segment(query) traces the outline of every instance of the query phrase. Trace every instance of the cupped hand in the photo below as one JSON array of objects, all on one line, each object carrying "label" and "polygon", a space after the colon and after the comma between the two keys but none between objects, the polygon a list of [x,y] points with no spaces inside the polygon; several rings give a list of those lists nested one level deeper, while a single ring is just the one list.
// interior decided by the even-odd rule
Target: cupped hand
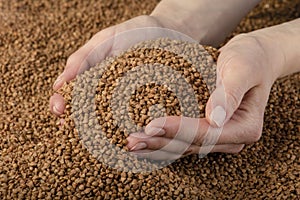
[{"label": "cupped hand", "polygon": [[258,141],[261,136],[265,106],[266,106],[270,90],[273,83],[276,79],[276,74],[273,69],[272,56],[277,54],[279,58],[281,54],[270,48],[269,41],[265,40],[255,34],[242,34],[234,38],[225,45],[220,51],[217,66],[217,86],[215,90],[211,95],[206,107],[206,118],[200,119],[175,116],[171,116],[155,119],[147,125],[143,133],[133,133],[128,138],[128,148],[135,154],[157,160],[173,160],[186,155],[213,152],[238,153],[243,149],[244,145]]},{"label": "cupped hand", "polygon": [[[163,25],[157,18],[150,16],[140,16],[125,22],[105,29],[99,32],[90,39],[87,43],[74,53],[68,58],[66,66],[62,74],[59,75],[53,86],[54,91],[58,90],[62,87],[64,83],[71,81],[73,79],[79,74],[98,63],[102,61],[105,57],[109,56],[114,55],[140,41],[145,40],[154,36],[152,35],[157,33],[148,32],[144,34],[133,35],[127,34],[131,38],[126,38],[123,40],[117,38],[118,37],[113,37],[123,32],[135,29],[149,27],[159,27],[163,28],[165,24]],[[59,94],[55,93],[50,99],[50,108],[51,112],[58,116],[64,113],[65,105],[64,98]],[[118,39],[118,42],[114,39]]]}]

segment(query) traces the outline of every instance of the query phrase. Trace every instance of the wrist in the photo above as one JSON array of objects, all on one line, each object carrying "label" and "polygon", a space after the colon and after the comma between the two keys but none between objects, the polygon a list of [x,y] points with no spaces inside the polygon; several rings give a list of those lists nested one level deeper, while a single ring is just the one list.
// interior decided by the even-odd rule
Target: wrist
[{"label": "wrist", "polygon": [[[162,0],[153,11],[153,12],[149,15],[154,18],[158,21],[163,25],[163,27],[178,31],[187,35],[200,42],[204,36],[204,33],[206,28],[202,28],[202,32],[196,30],[201,28],[192,25],[193,21],[192,23],[190,19],[194,14],[194,18],[195,17],[193,9],[190,8],[188,3],[185,8],[182,4],[186,3],[185,2],[176,0]],[[192,0],[189,2],[194,2],[194,4],[197,4],[196,0]],[[195,32],[199,32],[196,35]]]},{"label": "wrist", "polygon": [[278,78],[300,71],[300,51],[298,41],[300,41],[300,19],[297,19],[290,22],[252,32],[250,34],[255,36],[257,39],[265,49],[270,64],[274,73],[275,80]]},{"label": "wrist", "polygon": [[154,17],[162,23],[166,27],[183,33],[193,38],[202,44],[206,45],[219,46],[233,29],[237,26],[240,21],[260,0],[243,1],[237,0],[226,0],[226,3],[220,3],[219,0],[190,0],[186,1],[178,0],[162,0],[156,7],[150,15]]}]

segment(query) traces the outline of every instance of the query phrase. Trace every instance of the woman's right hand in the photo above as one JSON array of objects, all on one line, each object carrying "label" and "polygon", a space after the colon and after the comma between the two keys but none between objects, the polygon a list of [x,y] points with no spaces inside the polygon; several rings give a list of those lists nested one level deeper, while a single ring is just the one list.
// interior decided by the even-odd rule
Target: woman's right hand
[{"label": "woman's right hand", "polygon": [[[62,87],[64,83],[71,81],[73,79],[79,74],[98,63],[106,57],[110,55],[115,51],[129,47],[134,44],[134,40],[138,40],[137,36],[132,36],[131,40],[126,39],[117,44],[113,41],[105,43],[108,39],[113,37],[122,32],[138,28],[149,27],[163,27],[165,26],[154,17],[148,16],[140,16],[122,23],[105,29],[99,32],[90,39],[87,43],[74,53],[68,58],[66,66],[64,70],[58,77],[55,82],[53,86],[54,91],[58,90]],[[58,116],[64,113],[65,105],[64,98],[60,94],[56,93],[50,98],[50,108],[51,112]]]}]

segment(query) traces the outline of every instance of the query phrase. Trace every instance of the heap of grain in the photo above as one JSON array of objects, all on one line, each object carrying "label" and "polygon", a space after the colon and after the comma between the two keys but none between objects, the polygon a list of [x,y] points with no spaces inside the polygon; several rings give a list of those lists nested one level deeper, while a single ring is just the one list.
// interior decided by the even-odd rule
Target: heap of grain
[{"label": "heap of grain", "polygon": [[[299,119],[299,89],[300,74],[295,74],[277,81],[273,86],[265,113],[263,132],[261,140],[253,145],[248,145],[238,155],[222,154],[212,154],[202,159],[192,156],[181,159],[169,166],[151,173],[129,173],[116,171],[105,166],[84,147],[80,137],[74,130],[74,124],[66,122],[65,127],[60,130],[56,124],[57,120],[48,110],[52,84],[62,71],[69,56],[100,30],[136,16],[150,13],[158,2],[158,0],[141,1],[137,0],[96,0],[84,1],[80,0],[56,1],[13,0],[0,2],[0,116],[0,199],[90,199],[94,198],[105,199],[169,199],[173,198],[186,199],[297,199],[300,195],[300,170],[299,154],[300,150]],[[233,35],[281,23],[300,17],[299,1],[263,0],[240,24]],[[137,90],[138,94],[143,96],[145,92]],[[132,98],[131,102],[135,104],[139,100]],[[149,110],[152,117],[151,110],[156,110],[155,106]]]},{"label": "heap of grain", "polygon": [[141,42],[120,55],[116,57],[107,58],[99,64],[86,71],[69,84],[64,86],[61,93],[67,101],[68,113],[65,119],[66,123],[75,125],[74,130],[78,131],[79,136],[83,139],[83,143],[96,158],[112,167],[124,170],[143,171],[161,167],[168,163],[163,162],[157,166],[137,162],[135,158],[118,148],[126,146],[126,139],[130,133],[139,131],[153,119],[167,115],[175,115],[189,117],[204,117],[206,103],[209,97],[210,92],[214,90],[216,78],[216,66],[217,50],[211,47],[203,48],[200,44],[173,40],[165,38]]}]

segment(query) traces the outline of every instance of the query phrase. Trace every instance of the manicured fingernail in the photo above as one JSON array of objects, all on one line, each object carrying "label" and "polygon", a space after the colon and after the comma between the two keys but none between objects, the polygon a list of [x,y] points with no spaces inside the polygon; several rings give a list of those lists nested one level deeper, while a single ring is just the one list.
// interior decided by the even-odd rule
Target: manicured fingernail
[{"label": "manicured fingernail", "polygon": [[63,85],[64,80],[63,82],[63,78],[61,74],[54,83],[53,85],[53,89],[56,89],[54,90],[58,89],[58,88],[62,83]]},{"label": "manicured fingernail", "polygon": [[210,116],[210,118],[218,127],[222,127],[224,124],[226,117],[226,113],[224,109],[220,106],[218,106],[214,108]]},{"label": "manicured fingernail", "polygon": [[141,143],[138,143],[129,150],[134,151],[145,149],[147,146],[147,144],[143,142],[139,142]]},{"label": "manicured fingernail", "polygon": [[57,115],[61,115],[62,114],[56,106],[54,104],[53,108],[53,112]]},{"label": "manicured fingernail", "polygon": [[145,130],[145,134],[151,136],[155,136],[153,135],[158,136],[163,136],[165,134],[165,130],[161,128],[151,127],[150,128]]}]

